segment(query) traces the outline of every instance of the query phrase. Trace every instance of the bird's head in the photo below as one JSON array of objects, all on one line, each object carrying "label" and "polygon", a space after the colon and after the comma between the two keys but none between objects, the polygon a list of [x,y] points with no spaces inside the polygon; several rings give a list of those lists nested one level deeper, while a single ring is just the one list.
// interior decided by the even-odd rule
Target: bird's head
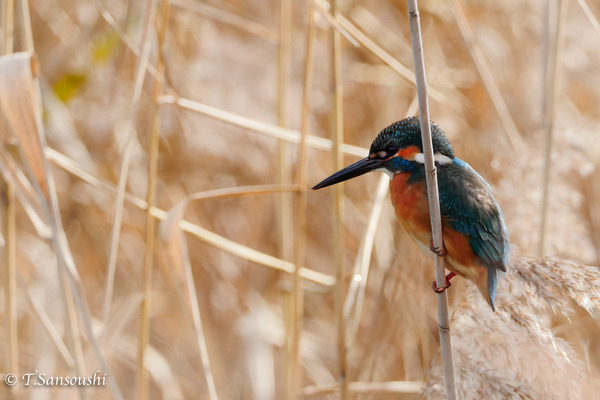
[{"label": "bird's head", "polygon": [[[412,173],[424,171],[424,159],[420,125],[418,117],[410,117],[392,124],[381,131],[371,145],[368,157],[362,159],[330,176],[312,188],[314,190],[329,186],[364,174],[371,171],[378,171],[387,173],[391,178],[395,174],[406,172]],[[432,123],[431,130],[435,162],[439,166],[450,163],[454,158],[453,148],[441,129]]]}]

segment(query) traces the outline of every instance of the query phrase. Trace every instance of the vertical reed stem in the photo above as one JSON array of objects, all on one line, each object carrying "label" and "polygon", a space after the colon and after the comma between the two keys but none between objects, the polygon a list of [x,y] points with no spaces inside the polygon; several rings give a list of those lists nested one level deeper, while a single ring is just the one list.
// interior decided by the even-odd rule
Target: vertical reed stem
[{"label": "vertical reed stem", "polygon": [[[415,69],[420,115],[420,122],[425,160],[426,178],[432,229],[433,243],[436,248],[443,248],[443,243],[437,177],[437,172],[434,164],[428,103],[427,98],[427,90],[424,59],[423,55],[420,22],[417,0],[408,0],[408,9],[410,25],[411,39]],[[445,291],[438,294],[438,312],[440,344],[443,362],[447,399],[456,399],[453,358],[452,353],[447,294]],[[435,260],[436,274],[436,283],[439,288],[446,284],[444,256],[436,256]]]},{"label": "vertical reed stem", "polygon": [[[4,306],[6,357],[6,370],[19,376],[18,338],[17,333],[17,311],[16,307],[17,303],[16,266],[16,243],[15,220],[15,198],[14,191],[8,183],[2,180],[2,191],[0,195],[2,199],[2,219],[4,223],[3,235],[5,243],[4,248],[4,286],[5,302]],[[8,387],[9,398],[13,398],[15,387]]]},{"label": "vertical reed stem", "polygon": [[[346,332],[344,314],[345,287],[344,250],[343,204],[344,192],[344,184],[334,186],[334,202],[333,206],[335,218],[334,227],[334,254],[336,266],[336,278],[335,309],[337,329],[338,364],[339,373],[340,399],[348,399],[347,358],[346,339],[345,334]],[[334,170],[340,170],[343,166],[343,156],[342,147],[344,138],[343,131],[343,94],[341,78],[341,38],[338,30],[331,26],[329,34],[331,56],[330,69],[331,67],[330,77],[331,110],[330,129],[333,145],[332,158]],[[337,19],[337,0],[331,0],[331,14]]]},{"label": "vertical reed stem", "polygon": [[[289,124],[288,101],[287,101],[289,81],[292,17],[292,4],[291,0],[281,0],[279,43],[278,99],[278,124],[280,127],[287,128]],[[291,193],[282,192],[279,196],[280,218],[279,224],[280,250],[280,257],[287,261],[291,261],[293,257],[294,240],[293,233],[293,198]],[[283,185],[291,183],[292,178],[291,161],[291,145],[283,140],[279,140],[279,183]]]},{"label": "vertical reed stem", "polygon": [[545,248],[549,190],[550,182],[551,159],[553,146],[554,114],[555,103],[560,79],[560,72],[558,65],[561,55],[562,41],[567,0],[548,0],[546,4],[544,25],[545,29],[544,36],[543,84],[542,99],[542,126],[545,133],[544,162],[542,190],[542,202],[540,213],[539,241],[537,251],[537,256],[543,256]]},{"label": "vertical reed stem", "polygon": [[[160,132],[160,114],[157,101],[162,91],[162,80],[158,78],[154,80],[153,97],[155,101],[149,114],[153,119],[150,136],[150,145],[148,153],[148,184],[146,198],[147,207],[146,218],[145,247],[143,277],[142,281],[143,285],[142,290],[144,294],[140,307],[140,319],[139,336],[138,359],[139,363],[138,370],[138,398],[144,400],[149,399],[149,381],[148,372],[145,366],[146,351],[150,343],[151,321],[151,297],[154,257],[156,220],[149,210],[155,205]],[[162,56],[163,44],[169,16],[169,2],[164,0],[160,3],[160,9],[156,15],[156,21],[159,51],[157,57],[157,64],[156,69],[160,77],[164,70],[164,60]]]},{"label": "vertical reed stem", "polygon": [[[5,331],[5,343],[6,349],[5,364],[6,372],[11,372],[19,376],[19,367],[17,325],[18,321],[16,305],[17,298],[16,271],[16,243],[15,220],[15,196],[13,188],[2,178],[0,178],[0,195],[2,206],[2,220],[4,224],[2,231],[4,242],[4,309]],[[14,50],[14,0],[4,0],[2,4],[2,28],[3,40],[1,46],[0,55],[11,54]],[[8,386],[8,398],[12,399],[16,388]],[[7,130],[9,125],[2,120],[2,125],[0,129]]]},{"label": "vertical reed stem", "polygon": [[309,128],[310,106],[310,96],[313,79],[315,29],[314,24],[314,10],[309,6],[309,18],[307,30],[307,39],[304,82],[301,116],[301,135],[298,150],[297,178],[299,190],[296,194],[297,203],[296,216],[296,231],[294,261],[295,267],[293,275],[293,292],[295,325],[293,349],[296,360],[296,396],[302,386],[302,368],[300,348],[300,342],[303,326],[304,302],[303,281],[300,275],[300,267],[305,264],[306,234],[307,187],[306,178],[307,157],[306,150],[306,137]]},{"label": "vertical reed stem", "polygon": [[[301,385],[301,364],[299,346],[302,325],[298,294],[301,289],[301,283],[297,274],[301,265],[296,263],[291,283],[288,276],[283,277],[284,283],[284,306],[286,333],[286,398],[290,400],[295,399]],[[292,20],[292,0],[281,0],[280,6],[279,46],[278,63],[278,125],[285,128],[289,126],[288,104],[288,97]],[[279,254],[282,259],[290,262],[295,256],[295,245],[293,225],[293,197],[291,193],[281,192],[279,196]],[[283,140],[279,140],[279,146],[278,161],[279,183],[283,185],[291,183],[292,177],[291,162],[291,145]]]}]

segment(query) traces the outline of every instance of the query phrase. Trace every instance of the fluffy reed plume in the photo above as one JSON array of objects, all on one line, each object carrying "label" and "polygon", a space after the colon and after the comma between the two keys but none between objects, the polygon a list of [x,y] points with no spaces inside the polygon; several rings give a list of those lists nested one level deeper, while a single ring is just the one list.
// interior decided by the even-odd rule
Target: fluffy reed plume
[{"label": "fluffy reed plume", "polygon": [[[513,258],[509,271],[501,282],[498,293],[498,310],[494,314],[471,286],[468,290],[468,294],[460,301],[452,318],[452,326],[458,397],[462,399],[553,399],[582,398],[585,379],[587,375],[583,364],[577,357],[569,344],[544,327],[543,311],[548,310],[567,316],[573,312],[574,303],[591,312],[600,308],[600,272],[597,268],[555,258]],[[428,399],[445,399],[441,361],[437,356],[428,375],[427,386],[423,394]]]}]

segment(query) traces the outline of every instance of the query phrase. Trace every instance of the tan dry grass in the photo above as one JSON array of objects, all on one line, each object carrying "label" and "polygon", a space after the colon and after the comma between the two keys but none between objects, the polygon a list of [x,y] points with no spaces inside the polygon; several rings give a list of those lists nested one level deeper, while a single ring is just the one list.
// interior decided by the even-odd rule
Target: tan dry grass
[{"label": "tan dry grass", "polygon": [[[305,398],[338,398],[340,384],[335,315],[334,268],[331,193],[324,190],[291,200],[294,237],[306,234],[304,257],[280,253],[290,227],[282,226],[278,196],[270,194],[205,200],[188,205],[181,228],[186,232],[190,270],[178,281],[163,248],[148,229],[189,194],[224,188],[280,184],[279,140],[289,143],[282,165],[291,172],[291,184],[302,182],[302,191],[332,171],[329,138],[331,53],[327,29],[341,28],[341,72],[345,163],[363,155],[378,130],[408,113],[415,98],[406,6],[403,2],[364,0],[338,3],[339,19],[333,20],[324,2],[292,2],[290,34],[289,53],[278,51],[280,2],[172,0],[164,34],[151,15],[164,16],[165,9],[149,9],[149,2],[59,0],[17,4],[16,20],[3,24],[4,52],[36,49],[43,109],[35,101],[25,109],[38,114],[43,122],[42,153],[4,123],[0,170],[15,192],[15,234],[3,228],[4,249],[14,248],[14,270],[4,263],[2,319],[7,327],[0,337],[3,371],[41,371],[55,376],[93,373],[98,368],[114,373],[115,389],[0,387],[0,396],[64,398],[136,398],[209,398],[207,379],[212,374],[217,398],[280,399],[291,386],[286,369],[299,362],[299,386]],[[499,312],[491,314],[466,282],[456,281],[450,291],[457,357],[457,382],[463,398],[510,394],[522,398],[591,398],[597,389],[600,364],[596,266],[599,259],[600,82],[596,77],[600,63],[597,3],[580,0],[566,6],[561,80],[557,82],[554,143],[548,205],[546,253],[578,262],[519,260],[499,287]],[[421,2],[428,79],[432,89],[431,116],[450,135],[458,155],[473,165],[490,182],[505,213],[515,256],[534,254],[537,247],[543,159],[541,80],[542,9],[536,1]],[[436,297],[429,290],[434,268],[399,227],[385,198],[377,219],[381,190],[374,175],[347,182],[343,199],[342,277],[349,290],[337,298],[347,301],[347,388],[350,399],[416,398],[421,386],[431,398],[438,398]],[[294,288],[293,272],[300,274],[304,306],[301,324],[283,301]],[[315,4],[314,67],[312,77],[305,71],[308,14]],[[200,315],[210,370],[203,369],[198,328],[190,317],[189,305]],[[301,326],[299,357],[292,357],[285,326]],[[510,116],[524,143],[524,150],[514,150],[505,127]],[[5,106],[23,107],[15,92],[2,102],[4,121],[19,119]],[[156,172],[151,165],[153,129],[159,136]],[[306,200],[306,228],[297,219],[297,202]],[[35,192],[35,182],[45,183],[53,179],[46,196]],[[280,54],[287,58],[287,78],[279,80]],[[148,391],[138,389],[145,381],[138,366],[142,359],[147,370]],[[308,117],[302,115],[302,94],[309,88]],[[45,237],[49,227],[66,238],[52,242]],[[468,25],[451,11],[458,2]],[[149,338],[143,360],[139,353],[145,335]],[[360,286],[352,283],[357,270],[362,272]],[[303,132],[307,151],[299,154]],[[139,333],[143,317],[150,323]],[[139,310],[147,299],[145,318]],[[306,174],[298,173],[305,158]]]}]

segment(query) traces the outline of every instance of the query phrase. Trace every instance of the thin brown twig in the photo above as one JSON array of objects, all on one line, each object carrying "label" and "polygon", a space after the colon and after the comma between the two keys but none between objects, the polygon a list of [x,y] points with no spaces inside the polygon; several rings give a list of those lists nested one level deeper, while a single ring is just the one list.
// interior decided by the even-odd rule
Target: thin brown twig
[{"label": "thin brown twig", "polygon": [[[417,0],[408,0],[408,8],[413,55],[415,66],[420,115],[420,123],[423,146],[423,151],[425,159],[426,180],[432,229],[433,245],[437,248],[443,248],[442,230],[436,167],[434,163],[428,101],[424,59],[422,45],[420,22]],[[452,353],[447,293],[443,291],[438,294],[438,322],[441,352],[443,360],[447,399],[452,400],[456,399],[456,390],[454,378],[454,365]],[[446,283],[444,257],[437,255],[435,259],[436,281],[437,287],[441,287]]]}]

